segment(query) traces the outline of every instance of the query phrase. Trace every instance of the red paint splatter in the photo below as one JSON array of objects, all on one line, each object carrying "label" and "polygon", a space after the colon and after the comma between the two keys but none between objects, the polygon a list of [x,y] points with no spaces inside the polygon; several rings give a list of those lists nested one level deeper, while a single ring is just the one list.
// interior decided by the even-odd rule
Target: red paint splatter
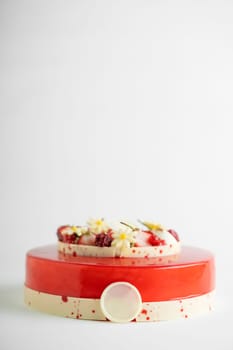
[{"label": "red paint splatter", "polygon": [[169,247],[172,248],[172,244],[170,244]]},{"label": "red paint splatter", "polygon": [[95,313],[95,310],[93,308],[92,313]]},{"label": "red paint splatter", "polygon": [[76,319],[79,319],[79,315],[76,315]]},{"label": "red paint splatter", "polygon": [[188,318],[188,315],[185,315],[185,318]]},{"label": "red paint splatter", "polygon": [[180,312],[183,312],[185,310],[182,308],[181,307]]},{"label": "red paint splatter", "polygon": [[132,253],[135,253],[137,251],[134,249],[133,248]]},{"label": "red paint splatter", "polygon": [[135,317],[131,322],[137,322]]},{"label": "red paint splatter", "polygon": [[146,320],[150,320],[150,319],[149,315],[147,318],[146,316]]},{"label": "red paint splatter", "polygon": [[67,302],[68,301],[68,297],[67,296],[63,296],[61,297],[63,302]]},{"label": "red paint splatter", "polygon": [[147,315],[147,310],[145,309],[144,308],[141,312],[141,314],[143,314]]},{"label": "red paint splatter", "polygon": [[160,248],[159,253],[162,254],[163,252],[162,248],[161,250]]},{"label": "red paint splatter", "polygon": [[73,257],[77,257],[77,253],[74,251],[72,254]]}]

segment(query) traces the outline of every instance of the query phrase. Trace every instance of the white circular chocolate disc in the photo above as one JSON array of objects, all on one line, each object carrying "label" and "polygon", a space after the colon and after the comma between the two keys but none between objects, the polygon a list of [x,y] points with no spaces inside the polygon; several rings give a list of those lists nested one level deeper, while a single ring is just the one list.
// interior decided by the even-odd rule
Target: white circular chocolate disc
[{"label": "white circular chocolate disc", "polygon": [[116,282],[107,286],[104,290],[101,296],[100,300],[100,304],[102,311],[107,319],[114,322],[128,322],[133,320],[138,314],[142,308],[142,301],[141,296],[137,288],[131,284],[127,282]]}]

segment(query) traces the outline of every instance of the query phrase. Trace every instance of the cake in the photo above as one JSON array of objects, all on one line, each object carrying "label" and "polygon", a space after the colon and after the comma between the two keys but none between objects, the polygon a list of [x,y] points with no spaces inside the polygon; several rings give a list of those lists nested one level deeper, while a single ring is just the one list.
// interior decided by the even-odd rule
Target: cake
[{"label": "cake", "polygon": [[57,315],[79,319],[98,320],[106,320],[115,322],[146,321],[158,321],[179,318],[188,318],[211,310],[213,306],[213,296],[215,285],[214,255],[206,250],[194,247],[182,246],[177,232],[173,229],[168,229],[159,224],[153,222],[141,221],[136,225],[122,221],[118,223],[110,224],[102,219],[90,219],[85,226],[67,225],[60,226],[57,230],[58,244],[36,248],[29,251],[26,257],[25,302],[30,308]]}]

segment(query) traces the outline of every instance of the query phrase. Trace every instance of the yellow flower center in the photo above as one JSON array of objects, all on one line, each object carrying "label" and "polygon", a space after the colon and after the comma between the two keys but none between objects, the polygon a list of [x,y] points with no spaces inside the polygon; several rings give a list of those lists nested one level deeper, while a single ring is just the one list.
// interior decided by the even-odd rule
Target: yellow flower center
[{"label": "yellow flower center", "polygon": [[163,229],[161,225],[160,224],[157,224],[153,225],[153,230],[159,231],[163,231]]},{"label": "yellow flower center", "polygon": [[99,219],[100,220],[96,220],[95,224],[98,226],[101,226],[103,224],[103,220]]},{"label": "yellow flower center", "polygon": [[126,233],[121,233],[119,237],[121,241],[122,240],[125,240],[127,237]]},{"label": "yellow flower center", "polygon": [[150,230],[159,231],[163,231],[163,227],[159,224],[151,223],[145,223],[145,224]]},{"label": "yellow flower center", "polygon": [[72,226],[71,228],[73,232],[77,233],[78,229],[76,226]]}]

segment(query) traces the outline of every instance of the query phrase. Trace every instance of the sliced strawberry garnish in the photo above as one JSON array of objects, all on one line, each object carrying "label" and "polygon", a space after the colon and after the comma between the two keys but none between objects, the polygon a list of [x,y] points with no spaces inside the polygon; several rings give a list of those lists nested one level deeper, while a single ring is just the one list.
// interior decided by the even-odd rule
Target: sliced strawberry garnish
[{"label": "sliced strawberry garnish", "polygon": [[136,241],[135,246],[141,247],[150,246],[157,246],[164,245],[166,244],[165,240],[162,239],[150,231],[139,231],[136,236]]},{"label": "sliced strawberry garnish", "polygon": [[61,241],[65,243],[68,243],[73,244],[71,243],[76,243],[77,239],[77,234],[73,232],[72,227],[68,225],[63,225],[65,226],[60,226],[57,230],[57,236],[60,242]]},{"label": "sliced strawberry garnish", "polygon": [[150,237],[152,233],[149,231],[137,231],[135,240],[137,241],[135,242],[134,246],[139,247],[149,246],[151,245],[149,241]]},{"label": "sliced strawberry garnish", "polygon": [[89,245],[93,246],[95,245],[96,235],[92,234],[85,234],[81,236],[78,241],[78,244],[83,245]]},{"label": "sliced strawberry garnish", "polygon": [[74,234],[69,235],[71,234],[65,234],[63,237],[63,242],[71,244],[73,244],[77,243],[77,239],[78,237],[76,233],[72,233]]},{"label": "sliced strawberry garnish", "polygon": [[175,230],[171,229],[168,229],[170,230],[166,230],[178,241],[180,241],[179,235],[178,234]]},{"label": "sliced strawberry garnish", "polygon": [[159,246],[164,245],[166,244],[165,240],[164,240],[160,238],[154,234],[152,233],[149,239],[149,243],[153,246]]},{"label": "sliced strawberry garnish", "polygon": [[57,236],[59,240],[59,241],[63,241],[63,233],[62,235],[63,230],[67,227],[67,225],[65,226],[60,226],[57,230]]}]

